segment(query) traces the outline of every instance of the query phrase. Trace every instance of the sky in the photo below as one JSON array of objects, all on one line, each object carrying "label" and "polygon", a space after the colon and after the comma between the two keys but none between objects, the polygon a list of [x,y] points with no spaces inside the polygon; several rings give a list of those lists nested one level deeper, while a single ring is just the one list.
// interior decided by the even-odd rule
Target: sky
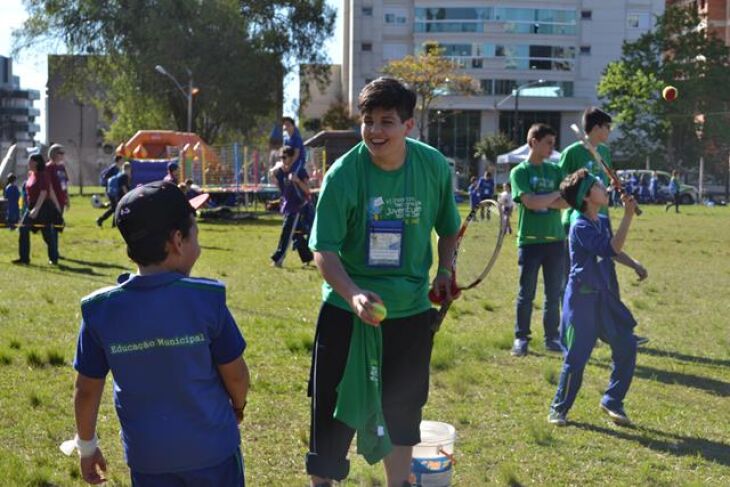
[{"label": "sky", "polygon": [[[42,115],[35,121],[41,126],[41,132],[35,136],[39,142],[45,142],[45,124],[46,114],[45,87],[47,79],[47,55],[51,53],[38,49],[23,51],[17,58],[13,58],[13,74],[19,76],[21,88],[26,89],[35,89],[41,91],[41,99],[35,102],[35,107],[40,109]],[[21,27],[27,15],[21,0],[0,0],[0,55],[11,57],[12,53],[12,31]],[[330,53],[331,59],[334,64],[342,63],[342,21],[340,13],[343,0],[327,0],[327,3],[338,10],[338,17],[334,36],[325,47],[325,51]],[[297,75],[289,75],[285,81],[285,111],[292,115],[296,115],[294,109],[297,105],[299,85]]]}]

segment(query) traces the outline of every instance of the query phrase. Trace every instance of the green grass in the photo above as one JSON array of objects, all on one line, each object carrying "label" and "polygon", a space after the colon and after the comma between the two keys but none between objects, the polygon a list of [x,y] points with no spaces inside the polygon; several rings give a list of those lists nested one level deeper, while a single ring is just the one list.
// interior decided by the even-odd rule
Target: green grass
[{"label": "green grass", "polygon": [[[623,297],[639,321],[637,332],[652,339],[639,353],[636,373],[625,407],[637,425],[632,428],[614,427],[597,408],[610,371],[610,349],[605,345],[596,349],[586,370],[583,387],[565,428],[550,428],[545,420],[561,364],[560,357],[537,348],[523,360],[510,357],[517,276],[515,237],[509,236],[489,280],[453,307],[435,340],[430,396],[423,418],[454,423],[457,431],[455,486],[560,485],[663,486],[730,485],[730,335],[727,327],[729,311],[727,286],[730,281],[730,210],[725,208],[683,207],[680,216],[650,205],[634,222],[626,250],[648,267],[649,280],[637,284],[631,270],[618,268]],[[116,231],[94,225],[100,211],[92,209],[86,196],[73,198],[67,229],[61,237],[61,266],[49,267],[40,235],[32,235],[32,266],[20,267],[9,264],[17,255],[17,233],[0,230],[0,468],[3,485],[86,486],[79,477],[75,459],[62,456],[57,445],[74,435],[72,362],[79,323],[79,299],[91,291],[114,283],[118,274],[132,269]],[[226,281],[230,307],[250,346],[245,354],[252,373],[252,388],[242,430],[247,480],[250,486],[305,486],[304,457],[307,450],[309,404],[306,394],[311,346],[319,305],[321,280],[316,270],[301,268],[295,255],[288,255],[284,270],[271,269],[268,259],[279,233],[280,219],[267,215],[257,220],[234,224],[202,223],[200,237],[203,252],[193,274]],[[119,426],[107,384],[99,416],[99,436],[109,467],[110,486],[128,486],[129,481],[118,434]],[[368,466],[353,450],[351,476],[344,486],[383,486],[382,466]],[[534,345],[542,341],[540,284],[533,319]]]}]

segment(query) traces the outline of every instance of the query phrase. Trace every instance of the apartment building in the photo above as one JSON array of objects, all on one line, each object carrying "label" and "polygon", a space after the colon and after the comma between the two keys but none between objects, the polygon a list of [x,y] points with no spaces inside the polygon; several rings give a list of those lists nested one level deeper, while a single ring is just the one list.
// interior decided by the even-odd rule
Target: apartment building
[{"label": "apartment building", "polygon": [[40,99],[40,91],[21,88],[20,78],[13,74],[12,59],[0,55],[0,157],[4,156],[11,144],[17,144],[19,161],[26,157],[27,153],[24,149],[36,146],[35,136],[40,130],[40,126],[36,123],[36,119],[40,114],[40,110],[34,107],[34,102]]},{"label": "apartment building", "polygon": [[551,1],[429,0],[343,0],[344,50],[339,82],[344,100],[355,114],[358,93],[365,84],[380,75],[380,70],[388,61],[419,52],[426,41],[437,41],[465,72],[478,81],[481,91],[477,96],[446,96],[438,98],[433,107],[428,130],[428,142],[458,161],[470,160],[474,142],[487,134],[502,131],[522,142],[531,123],[539,121],[548,123],[558,129],[558,146],[566,146],[575,139],[568,126],[578,120],[585,107],[597,103],[596,86],[606,65],[621,56],[621,45],[626,40],[634,40],[653,27],[654,17],[664,12],[665,0],[555,0]]},{"label": "apartment building", "polygon": [[726,45],[730,45],[730,0],[667,0],[667,5],[673,5],[677,4],[687,6],[692,6],[696,8],[702,20],[701,27],[707,30],[707,32],[715,35],[724,41]]}]

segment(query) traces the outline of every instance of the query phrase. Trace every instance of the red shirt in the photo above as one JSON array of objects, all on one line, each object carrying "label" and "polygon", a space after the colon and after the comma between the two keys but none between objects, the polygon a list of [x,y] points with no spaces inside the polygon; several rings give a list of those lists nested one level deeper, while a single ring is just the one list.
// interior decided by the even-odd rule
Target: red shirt
[{"label": "red shirt", "polygon": [[45,172],[47,173],[59,204],[62,208],[66,205],[68,196],[67,195],[66,189],[68,181],[68,176],[64,165],[47,162]]},{"label": "red shirt", "polygon": [[35,205],[42,191],[49,191],[50,186],[49,183],[49,179],[45,173],[46,172],[38,173],[30,172],[27,180],[25,184],[28,200],[29,207],[32,209]]}]

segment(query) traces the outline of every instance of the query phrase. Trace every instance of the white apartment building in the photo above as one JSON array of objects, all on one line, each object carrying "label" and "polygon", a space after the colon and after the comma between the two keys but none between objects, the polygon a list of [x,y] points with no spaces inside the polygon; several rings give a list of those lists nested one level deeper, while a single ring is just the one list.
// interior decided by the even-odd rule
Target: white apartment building
[{"label": "white apartment building", "polygon": [[598,104],[596,86],[607,63],[620,58],[624,40],[635,40],[654,25],[654,17],[663,13],[666,0],[530,0],[508,1],[474,0],[343,0],[341,11],[344,27],[344,49],[340,80],[343,96],[352,113],[356,113],[357,95],[366,83],[380,75],[380,70],[388,61],[419,52],[426,41],[438,41],[447,55],[458,61],[463,70],[479,82],[482,91],[476,96],[443,96],[435,102],[429,124],[428,141],[450,157],[466,163],[471,157],[474,143],[485,135],[501,130],[523,142],[531,122],[547,122],[559,131],[558,144],[562,148],[575,140],[568,126],[578,121],[585,106]]}]

